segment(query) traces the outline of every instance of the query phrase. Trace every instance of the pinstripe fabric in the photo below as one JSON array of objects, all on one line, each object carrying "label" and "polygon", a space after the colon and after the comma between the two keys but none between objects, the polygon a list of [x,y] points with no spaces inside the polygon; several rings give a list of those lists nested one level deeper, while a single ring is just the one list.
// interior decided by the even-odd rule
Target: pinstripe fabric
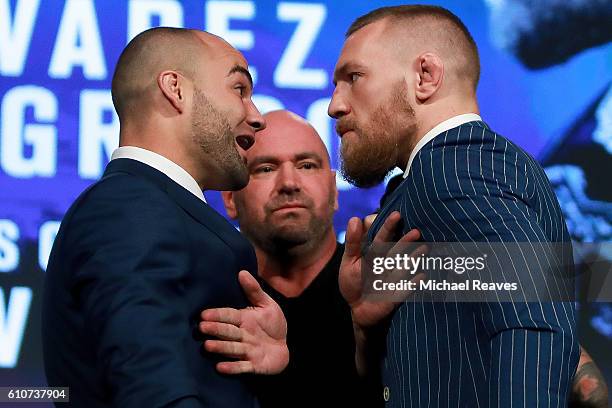
[{"label": "pinstripe fabric", "polygon": [[[389,407],[565,407],[579,355],[573,304],[565,302],[540,302],[436,303],[420,300],[402,304],[394,314],[387,339],[387,355],[382,367],[384,383],[390,390]],[[513,259],[513,268],[521,282],[531,282],[540,289],[559,282],[542,282],[536,267],[528,263],[526,259],[534,259],[548,242],[571,242],[556,198],[540,165],[517,146],[489,129],[482,121],[467,123],[438,135],[418,152],[406,178],[391,196],[370,231],[370,240],[391,211],[399,210],[404,220],[404,232],[417,227],[426,242],[528,242],[533,253]]]}]

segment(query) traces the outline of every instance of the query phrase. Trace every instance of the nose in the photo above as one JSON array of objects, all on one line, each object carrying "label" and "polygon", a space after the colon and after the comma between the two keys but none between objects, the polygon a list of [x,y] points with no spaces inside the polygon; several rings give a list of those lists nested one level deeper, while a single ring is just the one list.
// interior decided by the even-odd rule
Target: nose
[{"label": "nose", "polygon": [[256,132],[265,129],[266,125],[266,121],[257,108],[254,104],[252,100],[250,100],[247,109],[247,114],[246,121]]},{"label": "nose", "polygon": [[277,182],[278,192],[284,194],[293,194],[300,191],[300,184],[299,175],[296,169],[292,163],[284,163],[279,169],[277,178]]},{"label": "nose", "polygon": [[345,98],[341,94],[340,87],[335,87],[328,109],[328,115],[333,118],[337,119],[349,113],[350,110]]}]

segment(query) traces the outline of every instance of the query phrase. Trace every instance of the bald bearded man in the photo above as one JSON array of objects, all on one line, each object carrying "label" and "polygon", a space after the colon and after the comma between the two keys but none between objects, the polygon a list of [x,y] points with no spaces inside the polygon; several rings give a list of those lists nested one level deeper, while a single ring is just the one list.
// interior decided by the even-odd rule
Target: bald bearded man
[{"label": "bald bearded man", "polygon": [[[245,154],[250,174],[249,185],[240,191],[222,193],[229,217],[239,220],[240,231],[253,243],[257,254],[259,275],[264,288],[282,308],[288,323],[288,345],[291,357],[288,367],[280,375],[262,378],[259,385],[261,408],[296,406],[359,406],[359,381],[354,361],[354,343],[350,310],[339,291],[338,274],[343,248],[337,242],[332,222],[334,213],[338,206],[335,173],[331,169],[327,150],[314,128],[302,118],[288,111],[274,111],[265,115],[267,127],[258,137],[257,144]],[[210,323],[203,323],[205,331]]]},{"label": "bald bearded man", "polygon": [[[245,153],[250,176],[249,184],[240,191],[222,193],[228,216],[238,220],[242,232],[255,246],[262,286],[280,305],[287,319],[288,329],[287,341],[291,356],[287,369],[277,376],[262,377],[258,383],[261,408],[288,407],[377,407],[383,402],[377,378],[359,378],[356,368],[353,328],[349,307],[341,295],[338,279],[342,267],[360,270],[359,263],[343,261],[344,247],[337,243],[332,221],[338,207],[335,172],[331,170],[329,156],[325,146],[314,128],[302,118],[288,111],[274,111],[265,115],[268,127],[259,134],[257,144]],[[200,330],[221,340],[207,340],[206,349],[216,352],[219,342],[233,343],[237,338],[231,316],[233,311],[226,308],[215,317],[208,311],[204,313]],[[394,231],[392,221],[378,238],[387,242],[392,236],[384,231]],[[401,239],[412,241],[418,238],[418,231],[412,231]]]},{"label": "bald bearded man", "polygon": [[[51,386],[70,386],[70,404],[82,407],[255,407],[255,397],[245,378],[218,374],[275,373],[287,366],[286,325],[280,309],[262,290],[248,271],[257,273],[256,257],[250,244],[222,217],[206,204],[202,189],[240,189],[248,182],[248,172],[240,153],[252,146],[256,132],[264,128],[266,123],[251,101],[252,82],[244,56],[219,37],[196,30],[157,28],[141,33],[129,43],[118,61],[112,84],[113,101],[121,123],[119,144],[101,180],[85,191],[66,213],[52,251],[46,276],[43,306],[43,340],[46,375]],[[228,362],[221,362],[203,349],[197,326],[200,310],[222,306],[236,308],[240,313],[243,354]]]},{"label": "bald bearded man", "polygon": [[[245,153],[250,176],[249,184],[240,191],[222,193],[228,216],[238,220],[241,231],[254,245],[258,262],[258,273],[263,287],[281,307],[287,319],[288,329],[287,339],[291,357],[288,367],[278,375],[261,378],[259,382],[261,408],[330,406],[375,407],[382,404],[381,392],[368,380],[360,379],[356,371],[354,338],[350,309],[340,293],[338,277],[344,247],[337,243],[333,223],[333,216],[338,207],[335,173],[331,168],[328,152],[317,132],[308,122],[296,114],[282,110],[265,114],[267,128],[258,135],[258,142]],[[202,323],[201,328],[205,333],[216,335],[230,332],[232,328],[210,320]],[[207,347],[214,347],[215,340],[208,340]],[[227,341],[232,338],[220,335]]]}]

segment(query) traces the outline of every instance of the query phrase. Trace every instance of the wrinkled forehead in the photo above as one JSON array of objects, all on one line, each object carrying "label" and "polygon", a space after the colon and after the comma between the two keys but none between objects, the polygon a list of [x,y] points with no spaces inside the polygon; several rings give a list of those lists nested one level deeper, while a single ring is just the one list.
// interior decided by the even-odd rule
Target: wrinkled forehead
[{"label": "wrinkled forehead", "polygon": [[313,153],[319,157],[324,165],[329,166],[329,158],[327,150],[321,138],[309,124],[288,118],[284,118],[272,115],[273,116],[265,116],[267,125],[265,130],[259,131],[256,137],[257,140],[253,147],[246,152],[247,161],[263,157],[275,158],[278,161],[296,160],[294,159]]}]

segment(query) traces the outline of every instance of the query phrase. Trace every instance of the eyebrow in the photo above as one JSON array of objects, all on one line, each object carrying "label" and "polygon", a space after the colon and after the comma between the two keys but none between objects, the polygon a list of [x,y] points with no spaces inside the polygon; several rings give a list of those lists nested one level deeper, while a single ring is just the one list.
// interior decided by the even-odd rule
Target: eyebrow
[{"label": "eyebrow", "polygon": [[276,158],[272,156],[258,156],[253,159],[249,161],[248,162],[248,166],[249,168],[253,168],[263,163],[266,163],[277,164],[279,160]]},{"label": "eyebrow", "polygon": [[366,69],[364,65],[350,61],[342,63],[339,67],[335,69],[333,76],[333,84],[336,85],[339,77],[344,76],[349,72],[354,71],[363,71]]},{"label": "eyebrow", "polygon": [[[257,156],[247,164],[249,168],[253,168],[264,163],[277,164],[281,161],[277,157],[271,156]],[[297,162],[302,160],[311,159],[317,162],[319,166],[323,166],[323,161],[322,157],[318,154],[314,152],[302,152],[294,155],[293,160]]]},{"label": "eyebrow", "polygon": [[227,75],[228,77],[234,74],[235,73],[239,73],[245,76],[248,80],[252,88],[253,86],[253,82],[252,77],[250,73],[247,69],[240,65],[236,64],[229,71]]},{"label": "eyebrow", "polygon": [[319,166],[321,166],[323,162],[323,161],[322,157],[318,154],[314,152],[304,152],[298,154],[294,156],[295,161],[299,161],[309,159],[316,161]]}]

